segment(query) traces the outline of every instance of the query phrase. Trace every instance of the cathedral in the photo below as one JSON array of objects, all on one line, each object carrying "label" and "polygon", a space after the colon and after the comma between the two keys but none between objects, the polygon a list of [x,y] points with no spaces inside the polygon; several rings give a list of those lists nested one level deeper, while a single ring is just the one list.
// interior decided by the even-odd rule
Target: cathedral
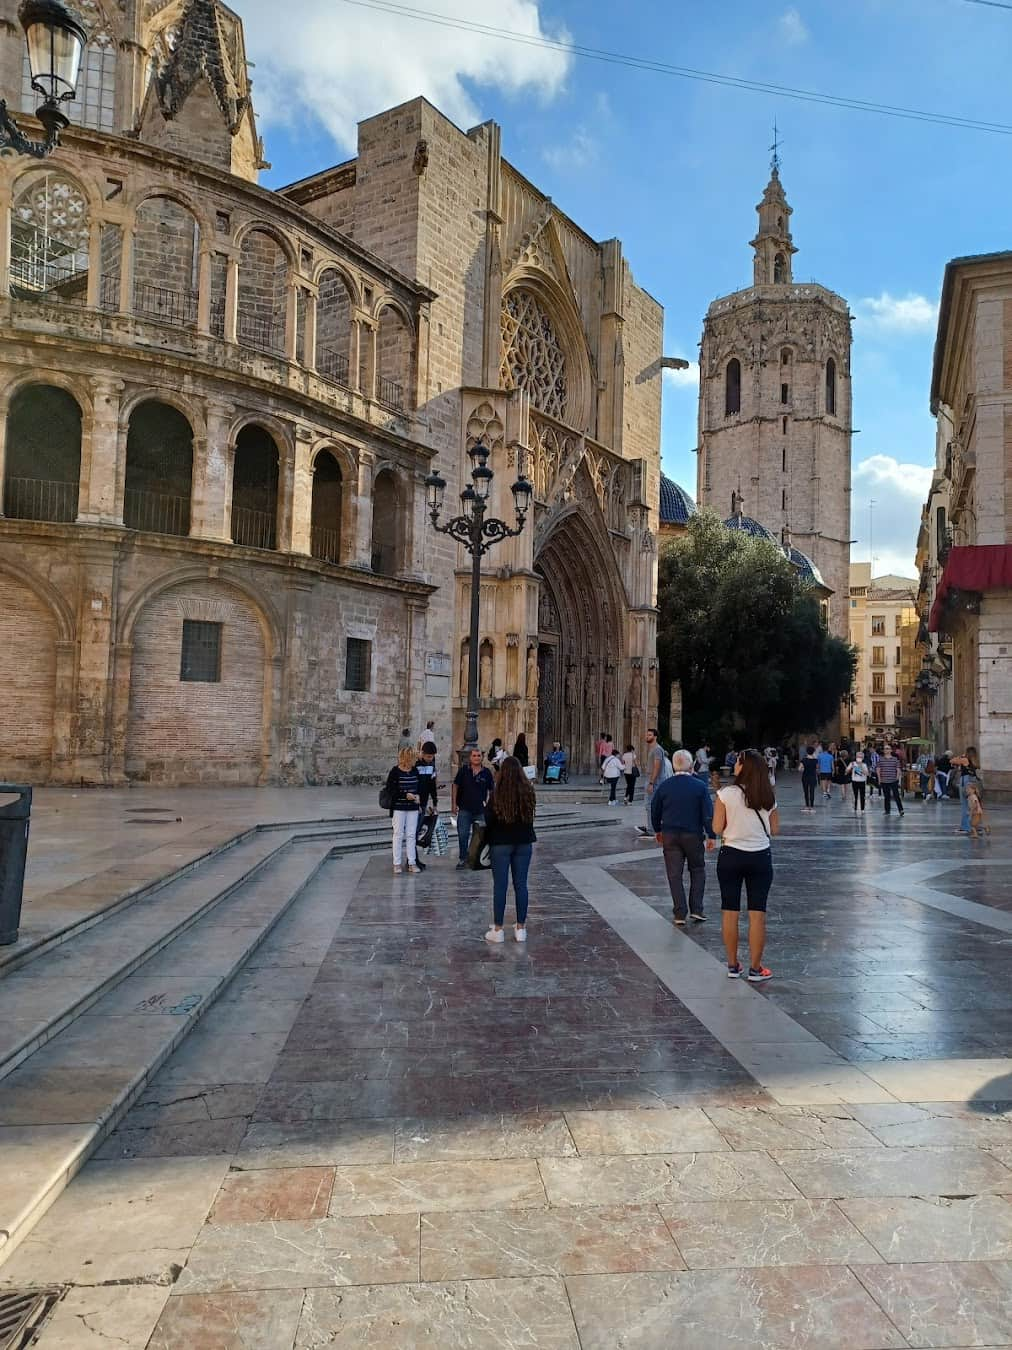
[{"label": "cathedral", "polygon": [[[461,131],[421,97],[361,122],[356,157],[275,191],[257,185],[264,164],[239,16],[216,0],[75,0],[89,37],[69,129],[50,160],[0,157],[0,228],[8,286],[0,303],[0,677],[5,703],[0,778],[45,783],[323,783],[365,781],[390,766],[401,728],[433,720],[442,746],[461,743],[465,710],[470,572],[468,555],[428,521],[424,478],[438,468],[452,506],[466,479],[469,447],[484,443],[494,475],[491,510],[512,524],[510,485],[521,471],[535,486],[525,530],[485,557],[480,588],[481,740],[526,733],[532,748],[562,740],[576,770],[590,768],[598,731],[637,741],[656,715],[655,609],[663,311],[634,281],[619,240],[595,241],[502,156],[495,123]],[[0,0],[0,86],[28,129],[35,105],[13,0]]]},{"label": "cathedral", "polygon": [[754,251],[753,286],[712,302],[706,314],[700,352],[697,497],[700,505],[717,511],[729,526],[781,544],[803,578],[817,590],[830,631],[848,641],[851,487],[851,318],[846,300],[818,284],[793,281],[794,246],[790,224],[791,213],[780,178],[775,150],[770,179],[758,208],[758,230],[750,245]]}]

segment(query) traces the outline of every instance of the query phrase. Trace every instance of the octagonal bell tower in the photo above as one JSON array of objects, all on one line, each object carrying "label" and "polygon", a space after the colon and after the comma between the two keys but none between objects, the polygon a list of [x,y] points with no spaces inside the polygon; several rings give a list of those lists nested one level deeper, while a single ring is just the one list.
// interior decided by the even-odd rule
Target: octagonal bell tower
[{"label": "octagonal bell tower", "polygon": [[833,593],[828,603],[830,628],[840,637],[847,639],[850,548],[851,456],[851,318],[846,300],[819,284],[794,282],[791,212],[780,178],[778,156],[774,154],[770,179],[757,207],[760,226],[752,242],[754,285],[711,303],[706,316],[701,344],[697,500],[725,517],[731,512],[733,495],[742,494],[748,512],[779,539],[789,539],[815,562]]}]

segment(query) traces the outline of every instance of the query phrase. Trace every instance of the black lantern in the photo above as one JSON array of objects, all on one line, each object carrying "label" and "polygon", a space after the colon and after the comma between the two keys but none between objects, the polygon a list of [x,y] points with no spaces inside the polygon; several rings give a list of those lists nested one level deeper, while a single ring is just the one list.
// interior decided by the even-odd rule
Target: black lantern
[{"label": "black lantern", "polygon": [[517,515],[522,518],[528,513],[533,495],[533,486],[522,472],[511,488]]},{"label": "black lantern", "polygon": [[32,141],[22,133],[7,111],[5,102],[0,100],[0,150],[9,149],[39,159],[49,156],[59,143],[60,134],[70,124],[60,109],[60,104],[72,100],[76,94],[82,56],[88,38],[85,30],[59,0],[24,0],[17,13],[26,37],[32,88],[42,96],[43,101],[35,114],[46,132],[45,141]]},{"label": "black lantern", "polygon": [[431,515],[438,516],[442,509],[447,483],[439,474],[434,466],[432,470],[426,477],[424,481],[426,492],[427,506]]}]

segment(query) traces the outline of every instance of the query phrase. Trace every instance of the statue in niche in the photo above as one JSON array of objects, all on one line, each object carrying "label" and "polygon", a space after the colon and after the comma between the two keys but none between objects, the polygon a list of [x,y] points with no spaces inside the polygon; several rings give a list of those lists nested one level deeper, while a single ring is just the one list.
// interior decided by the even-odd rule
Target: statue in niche
[{"label": "statue in niche", "polygon": [[571,662],[567,667],[565,678],[565,700],[567,708],[576,708],[578,701],[578,678],[575,665]]},{"label": "statue in niche", "polygon": [[480,658],[479,673],[479,696],[484,699],[492,698],[493,668],[493,662],[491,653],[487,649],[482,651]]},{"label": "statue in niche", "polygon": [[594,709],[597,703],[596,686],[596,664],[592,661],[588,666],[586,672],[584,686],[585,691],[584,698],[584,706],[589,711]]},{"label": "statue in niche", "polygon": [[641,667],[639,663],[633,665],[633,668],[630,683],[630,693],[629,700],[631,707],[635,710],[640,708],[642,703],[642,676]]},{"label": "statue in niche", "polygon": [[531,700],[538,698],[540,678],[537,657],[537,649],[532,646],[528,648],[526,675],[526,699]]},{"label": "statue in niche", "polygon": [[649,706],[656,707],[658,700],[658,672],[656,662],[651,661],[649,668]]},{"label": "statue in niche", "polygon": [[468,672],[469,640],[465,639],[461,644],[459,674],[459,693],[461,698],[466,698],[468,690]]},{"label": "statue in niche", "polygon": [[605,668],[603,687],[603,705],[606,714],[610,715],[615,703],[615,667],[609,662]]}]

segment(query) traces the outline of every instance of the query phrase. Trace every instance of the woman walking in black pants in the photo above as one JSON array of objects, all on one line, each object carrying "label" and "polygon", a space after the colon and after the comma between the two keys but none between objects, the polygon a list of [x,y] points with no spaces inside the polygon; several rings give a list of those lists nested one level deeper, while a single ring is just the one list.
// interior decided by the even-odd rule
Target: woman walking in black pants
[{"label": "woman walking in black pants", "polygon": [[812,812],[815,808],[815,796],[818,783],[818,756],[814,746],[808,746],[805,750],[801,765],[802,773],[802,782],[805,804],[802,812]]},{"label": "woman walking in black pants", "polygon": [[773,875],[770,837],[779,830],[777,807],[765,760],[756,749],[739,752],[734,768],[734,783],[719,790],[714,805],[712,828],[722,841],[717,863],[717,875],[721,891],[723,938],[727,956],[727,976],[738,979],[743,973],[738,957],[739,923],[742,884],[746,890],[749,919],[748,939],[750,962],[747,979],[756,984],[772,978],[772,971],[762,965],[766,931],[766,906]]}]

